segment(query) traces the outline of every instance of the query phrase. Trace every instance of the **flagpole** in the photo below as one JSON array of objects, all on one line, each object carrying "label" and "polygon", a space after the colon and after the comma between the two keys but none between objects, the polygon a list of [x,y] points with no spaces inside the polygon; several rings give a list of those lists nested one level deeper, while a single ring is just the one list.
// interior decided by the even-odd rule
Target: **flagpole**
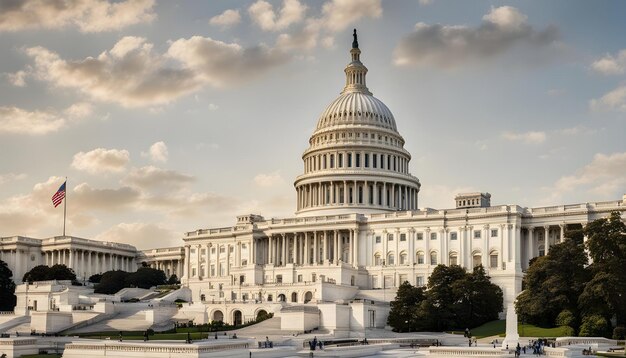
[{"label": "flagpole", "polygon": [[66,231],[66,212],[67,194],[67,178],[66,176],[65,186],[65,190],[64,207],[64,213],[63,232],[63,237],[65,237]]}]

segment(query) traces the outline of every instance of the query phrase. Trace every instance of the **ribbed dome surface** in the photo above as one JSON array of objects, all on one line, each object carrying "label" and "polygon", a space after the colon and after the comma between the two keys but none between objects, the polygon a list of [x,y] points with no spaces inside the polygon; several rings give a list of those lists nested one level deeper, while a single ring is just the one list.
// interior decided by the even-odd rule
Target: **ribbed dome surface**
[{"label": "ribbed dome surface", "polygon": [[331,103],[325,110],[320,117],[318,121],[316,130],[319,130],[337,125],[356,124],[371,125],[393,130],[397,131],[395,120],[389,108],[381,101],[369,94],[357,91],[350,91],[342,94]]}]

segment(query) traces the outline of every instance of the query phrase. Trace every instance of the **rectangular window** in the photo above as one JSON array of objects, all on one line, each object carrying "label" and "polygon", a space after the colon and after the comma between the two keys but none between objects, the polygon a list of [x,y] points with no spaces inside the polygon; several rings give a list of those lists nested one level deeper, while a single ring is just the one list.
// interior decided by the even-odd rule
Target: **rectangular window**
[{"label": "rectangular window", "polygon": [[380,167],[381,169],[385,169],[385,165],[384,156],[383,154],[380,154]]},{"label": "rectangular window", "polygon": [[424,264],[424,254],[422,253],[418,253],[417,258],[418,264]]},{"label": "rectangular window", "polygon": [[430,239],[433,240],[437,240],[437,233],[433,232],[430,235]]},{"label": "rectangular window", "polygon": [[374,154],[372,156],[372,164],[373,168],[377,168],[377,156],[378,155]]},{"label": "rectangular window", "polygon": [[215,265],[211,265],[210,268],[211,272],[211,276],[215,276]]},{"label": "rectangular window", "polygon": [[276,283],[282,283],[282,275],[276,275]]},{"label": "rectangular window", "polygon": [[399,280],[400,284],[405,283],[403,282],[408,281],[407,279],[407,275],[405,274],[400,274],[399,276]]},{"label": "rectangular window", "polygon": [[355,162],[355,167],[357,167],[357,168],[361,166],[361,155],[358,153],[357,152],[355,160],[356,164]]},{"label": "rectangular window", "polygon": [[364,163],[366,168],[369,168],[369,154],[365,153],[367,154],[364,154]]},{"label": "rectangular window", "polygon": [[343,167],[343,155],[344,154],[340,153],[338,155],[338,166],[339,168]]},{"label": "rectangular window", "polygon": [[334,154],[330,154],[330,168],[334,168]]},{"label": "rectangular window", "polygon": [[479,230],[474,230],[474,239],[480,239],[481,237],[481,231]]},{"label": "rectangular window", "polygon": [[406,241],[406,235],[407,234],[404,233],[400,234],[400,241]]},{"label": "rectangular window", "polygon": [[348,163],[347,162],[347,167],[352,167],[352,153],[348,153],[347,155],[347,159]]},{"label": "rectangular window", "polygon": [[457,240],[457,232],[451,232],[450,235],[450,240]]},{"label": "rectangular window", "polygon": [[381,243],[381,236],[376,236],[375,239],[375,243]]},{"label": "rectangular window", "polygon": [[192,268],[192,277],[193,277],[197,276],[196,268]]},{"label": "rectangular window", "polygon": [[449,261],[449,265],[458,265],[458,261],[457,256],[450,256]]},{"label": "rectangular window", "polygon": [[424,281],[425,281],[423,276],[417,276],[416,279],[416,286],[419,287],[424,286]]},{"label": "rectangular window", "polygon": [[498,256],[497,254],[493,254],[491,255],[490,256],[490,267],[493,268],[498,268]]},{"label": "rectangular window", "polygon": [[300,273],[297,277],[297,282],[303,282],[303,275],[301,274]]},{"label": "rectangular window", "polygon": [[195,254],[196,253],[196,249],[192,248],[190,251],[191,254]]},{"label": "rectangular window", "polygon": [[491,229],[491,237],[498,237],[498,230],[496,229]]},{"label": "rectangular window", "polygon": [[394,235],[392,234],[388,234],[388,241],[393,241],[394,239]]},{"label": "rectangular window", "polygon": [[417,233],[416,239],[419,240],[423,240],[423,233]]},{"label": "rectangular window", "polygon": [[220,253],[225,253],[225,248],[226,247],[222,246],[220,248]]}]

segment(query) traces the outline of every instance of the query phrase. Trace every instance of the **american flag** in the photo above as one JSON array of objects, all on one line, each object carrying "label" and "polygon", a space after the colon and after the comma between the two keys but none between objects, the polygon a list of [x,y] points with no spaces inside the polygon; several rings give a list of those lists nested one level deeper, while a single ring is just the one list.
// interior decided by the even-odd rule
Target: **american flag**
[{"label": "american flag", "polygon": [[62,202],[65,197],[66,193],[66,182],[64,182],[53,196],[52,198],[52,202],[55,208]]}]

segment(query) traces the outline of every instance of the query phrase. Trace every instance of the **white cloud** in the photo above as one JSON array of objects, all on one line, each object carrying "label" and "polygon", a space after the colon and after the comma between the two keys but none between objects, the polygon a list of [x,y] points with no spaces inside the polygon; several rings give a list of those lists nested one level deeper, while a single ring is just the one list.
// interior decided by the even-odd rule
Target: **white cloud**
[{"label": "white cloud", "polygon": [[11,84],[17,87],[25,87],[26,83],[26,78],[29,74],[28,71],[22,70],[20,70],[14,73],[10,73],[6,74],[6,75],[8,79]]},{"label": "white cloud", "polygon": [[[343,31],[364,17],[377,18],[381,16],[382,12],[381,0],[330,0],[323,4],[320,16],[307,19],[304,26],[300,29],[291,33],[283,33],[278,36],[276,44],[278,48],[289,50],[297,49],[310,50],[314,48],[319,44],[326,48],[332,48],[334,45],[334,34],[339,31]],[[322,37],[321,41],[318,39]]]},{"label": "white cloud", "polygon": [[129,152],[125,150],[97,148],[88,152],[80,152],[74,155],[71,165],[74,169],[87,172],[91,174],[96,174],[114,172],[122,172],[130,161],[129,156]]},{"label": "white cloud", "polygon": [[96,57],[90,57],[80,60],[64,60],[57,54],[42,47],[34,47],[26,49],[27,55],[33,59],[35,77],[57,87],[71,88],[83,93],[98,101],[117,103],[125,107],[157,106],[168,103],[180,97],[198,90],[207,84],[219,87],[244,83],[285,62],[288,58],[279,51],[262,46],[244,48],[235,43],[226,43],[198,36],[187,39],[180,39],[172,42],[166,54],[158,54],[153,51],[153,45],[141,37],[124,37],[117,42],[111,50],[105,51]]},{"label": "white cloud", "polygon": [[180,39],[173,42],[168,51],[168,56],[179,61],[201,81],[216,87],[225,87],[246,82],[287,61],[285,54],[278,50],[272,49],[262,45],[246,49],[235,43],[226,43],[206,37],[194,36],[188,39]]},{"label": "white cloud", "polygon": [[380,0],[332,0],[325,3],[322,8],[322,18],[323,26],[332,32],[336,32],[344,30],[360,19],[364,17],[379,18],[382,14],[382,6]]},{"label": "white cloud", "polygon": [[274,11],[273,7],[269,2],[262,0],[258,0],[248,8],[248,12],[252,20],[264,31],[277,31],[282,30],[293,24],[300,22],[304,17],[307,7],[299,2],[298,0],[284,0],[283,5],[278,14]]},{"label": "white cloud", "polygon": [[157,15],[153,12],[154,0],[131,0],[116,2],[101,0],[60,0],[56,1],[44,0],[20,0],[16,1],[6,1],[0,2],[0,31],[15,31],[44,28],[49,29],[58,29],[70,26],[78,27],[81,32],[99,32],[119,30],[130,25],[152,21]]},{"label": "white cloud", "polygon": [[142,156],[146,157],[150,157],[153,162],[167,162],[169,154],[168,149],[166,145],[162,140],[151,145],[148,152],[141,152]]},{"label": "white cloud", "polygon": [[445,185],[423,183],[422,187],[419,194],[419,207],[421,208],[428,207],[441,209],[448,208],[454,208],[456,204],[454,200],[455,196],[460,193],[477,192],[481,190],[471,187],[452,187]]},{"label": "white cloud", "polygon": [[615,57],[610,54],[606,54],[603,58],[597,60],[592,63],[592,69],[597,72],[606,75],[615,75],[624,74],[626,71],[626,50],[620,50]]},{"label": "white cloud", "polygon": [[595,128],[589,128],[581,124],[580,124],[573,127],[561,129],[557,132],[559,133],[566,136],[587,135],[593,134],[599,131]]},{"label": "white cloud", "polygon": [[481,25],[475,28],[466,26],[417,23],[413,32],[400,41],[394,52],[394,64],[401,66],[420,66],[424,65],[447,68],[452,68],[471,61],[482,61],[500,56],[516,46],[525,46],[517,57],[530,58],[545,49],[552,50],[558,47],[557,39],[558,35],[555,27],[549,27],[542,31],[536,31],[527,21],[527,16],[514,7],[504,6],[496,8],[492,8],[490,12],[484,16]]},{"label": "white cloud", "polygon": [[28,176],[24,173],[18,173],[20,174],[12,173],[9,173],[5,174],[0,174],[0,184],[10,183],[9,182],[21,180],[27,177]]},{"label": "white cloud", "polygon": [[432,4],[433,2],[433,0],[418,0],[419,4],[423,6]]},{"label": "white cloud", "polygon": [[149,223],[133,222],[135,223],[121,223],[108,229],[95,237],[95,240],[116,242],[129,244],[141,249],[160,247],[168,247],[178,243],[178,236],[175,232],[160,225]]},{"label": "white cloud", "polygon": [[107,188],[102,189],[98,188],[94,188],[90,185],[86,183],[81,183],[74,188],[72,193],[68,194],[76,211],[77,208],[79,212],[83,210],[99,210],[112,212],[116,212],[122,209],[133,207],[141,197],[141,193],[136,189],[128,187],[123,187],[111,189]]},{"label": "white cloud", "polygon": [[253,180],[257,186],[264,187],[270,187],[283,184],[285,182],[280,173],[280,171],[276,171],[268,174],[261,173],[255,176]]},{"label": "white cloud", "polygon": [[55,132],[66,126],[71,121],[81,119],[91,114],[91,105],[84,103],[79,103],[71,106],[62,112],[49,109],[40,111],[41,110],[30,111],[20,108],[12,106],[8,107],[0,106],[0,133],[6,133],[36,135],[43,135],[48,133]]},{"label": "white cloud", "polygon": [[227,28],[240,23],[241,19],[239,10],[228,9],[221,14],[213,17],[209,21],[210,25],[219,26],[223,28]]},{"label": "white cloud", "polygon": [[540,144],[546,141],[547,137],[546,133],[541,131],[532,131],[521,133],[516,133],[507,131],[507,132],[502,133],[502,138],[507,140],[514,141],[519,141],[528,144]]},{"label": "white cloud", "polygon": [[194,177],[189,175],[183,174],[176,171],[163,169],[152,166],[147,166],[139,168],[133,168],[129,174],[123,180],[123,182],[134,187],[145,189],[156,188],[165,188],[169,190],[177,190],[194,181]]},{"label": "white cloud", "polygon": [[557,180],[553,186],[547,189],[551,195],[546,200],[547,203],[554,203],[563,200],[564,196],[570,193],[583,194],[587,194],[601,200],[619,199],[622,196],[624,188],[626,188],[626,152],[621,153],[605,154],[600,153],[596,154],[590,163],[578,169],[574,174],[561,177]]},{"label": "white cloud", "polygon": [[626,112],[626,86],[622,85],[611,91],[607,93],[598,99],[592,99],[590,102],[590,109],[597,111],[611,111]]}]

